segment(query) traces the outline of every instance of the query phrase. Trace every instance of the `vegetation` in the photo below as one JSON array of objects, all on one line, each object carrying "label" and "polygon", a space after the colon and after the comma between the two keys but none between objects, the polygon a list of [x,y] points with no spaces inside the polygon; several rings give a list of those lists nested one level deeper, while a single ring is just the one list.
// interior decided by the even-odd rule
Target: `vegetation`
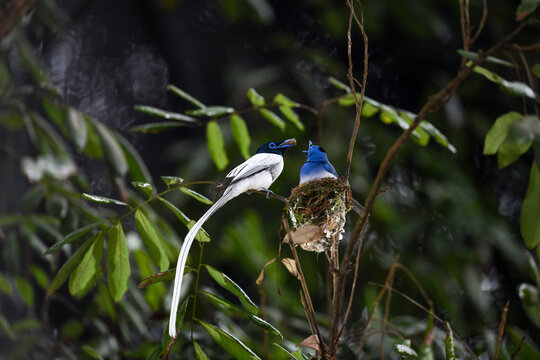
[{"label": "vegetation", "polygon": [[[337,359],[361,358],[422,359],[531,359],[540,357],[540,246],[540,125],[537,84],[540,77],[540,47],[537,36],[539,0],[523,0],[518,4],[461,1],[417,2],[404,10],[399,2],[319,2],[273,8],[270,2],[222,2],[194,5],[196,14],[214,17],[203,24],[207,31],[231,25],[232,33],[223,32],[223,44],[192,44],[189,50],[203,49],[213,55],[230,50],[230,60],[214,64],[223,77],[216,77],[205,56],[194,56],[192,60],[209,74],[198,85],[180,65],[169,64],[140,49],[124,57],[118,69],[105,59],[112,49],[97,50],[86,42],[70,43],[100,8],[63,8],[51,0],[13,2],[0,6],[2,18],[0,57],[1,194],[0,212],[0,322],[2,358]],[[257,194],[236,198],[216,214],[197,235],[200,251],[191,251],[177,324],[180,333],[172,340],[166,332],[170,297],[169,290],[182,238],[198,216],[218,198],[224,172],[251,155],[257,144],[295,136],[300,148],[288,152],[271,200]],[[325,147],[341,177],[339,182],[327,181],[295,188],[305,155],[300,151],[311,140]],[[319,235],[319,228],[297,226],[297,220],[334,204],[332,196],[343,203],[336,218],[346,218],[344,233],[337,229],[319,256],[306,245]],[[164,0],[150,8],[159,12],[154,28],[159,30],[169,15],[189,17],[190,5]],[[256,43],[269,54],[251,57],[256,65],[242,63],[245,54],[233,50]],[[316,18],[318,28],[292,29],[291,13],[306,27]],[[349,189],[364,209],[349,212]],[[94,70],[112,68],[110,79]],[[189,29],[194,29],[202,17],[192,17]],[[93,40],[109,37],[105,30]],[[246,29],[261,37],[255,41]],[[123,46],[120,36],[112,45]]]}]

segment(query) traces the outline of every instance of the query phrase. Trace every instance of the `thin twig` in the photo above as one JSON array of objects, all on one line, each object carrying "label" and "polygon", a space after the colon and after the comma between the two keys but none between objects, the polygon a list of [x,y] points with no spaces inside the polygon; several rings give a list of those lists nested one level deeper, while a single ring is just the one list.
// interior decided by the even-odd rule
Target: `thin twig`
[{"label": "thin twig", "polygon": [[327,350],[322,336],[319,329],[313,305],[302,268],[295,246],[292,241],[292,237],[290,233],[290,228],[288,223],[286,219],[282,217],[282,222],[288,235],[289,243],[296,265],[299,276],[305,303],[306,312],[308,316],[308,321],[312,324],[310,324],[314,330],[320,345],[323,356],[323,358],[326,358]]},{"label": "thin twig", "polygon": [[357,356],[357,360],[360,360],[363,346],[367,335],[367,331],[371,322],[373,318],[374,312],[385,293],[389,289],[393,288],[389,286],[386,286],[394,276],[395,267],[399,260],[399,255],[396,256],[391,266],[388,274],[385,280],[385,285],[383,285],[381,290],[378,295],[368,316],[366,323],[363,330],[362,329],[361,335],[359,341],[359,350]]},{"label": "thin twig", "polygon": [[510,359],[510,360],[514,360],[515,358],[521,350],[523,344],[526,338],[526,336],[523,336],[520,341],[519,345],[518,346],[512,355]]},{"label": "thin twig", "polygon": [[478,38],[483,30],[487,19],[488,11],[487,4],[487,0],[483,0],[483,11],[481,19],[478,28],[477,28],[475,33],[471,40],[471,46],[475,43]]},{"label": "thin twig", "polygon": [[499,327],[496,345],[495,355],[494,359],[497,360],[499,359],[500,347],[501,347],[504,330],[506,324],[506,320],[510,301],[507,301],[501,315],[501,321],[499,325]]},{"label": "thin twig", "polygon": [[[356,14],[354,6],[354,0],[347,0],[347,4],[350,9],[350,14],[347,35],[347,49],[349,66],[348,69],[348,76],[352,94],[355,101],[355,106],[356,110],[355,115],[355,121],[349,144],[348,153],[344,177],[348,182],[354,147],[358,131],[360,125],[361,113],[367,83],[368,67],[368,38],[363,25],[363,13],[362,9],[360,10],[361,14],[361,20],[359,20]],[[352,38],[351,31],[353,18],[361,32],[364,44],[364,64],[360,94],[359,100],[356,93],[355,80],[353,73],[352,46]]]}]

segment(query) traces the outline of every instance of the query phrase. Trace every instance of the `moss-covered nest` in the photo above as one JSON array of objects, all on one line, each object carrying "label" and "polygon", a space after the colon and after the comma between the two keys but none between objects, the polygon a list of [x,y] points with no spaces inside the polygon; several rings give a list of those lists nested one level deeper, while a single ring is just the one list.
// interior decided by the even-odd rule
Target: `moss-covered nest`
[{"label": "moss-covered nest", "polygon": [[352,208],[351,194],[350,187],[344,182],[338,179],[325,178],[308,182],[293,188],[285,209],[292,223],[293,229],[299,229],[306,225],[315,225],[319,226],[320,230],[319,234],[312,239],[297,241],[304,250],[320,252],[328,250],[334,237],[338,240],[341,240],[344,229],[346,213]]}]

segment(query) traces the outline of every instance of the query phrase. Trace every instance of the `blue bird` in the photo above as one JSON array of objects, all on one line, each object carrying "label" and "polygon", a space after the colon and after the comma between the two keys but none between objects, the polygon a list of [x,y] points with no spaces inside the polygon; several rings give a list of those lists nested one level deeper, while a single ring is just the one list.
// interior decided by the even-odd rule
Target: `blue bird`
[{"label": "blue bird", "polygon": [[180,297],[183,276],[188,254],[197,233],[204,223],[220,208],[233,198],[243,193],[253,190],[262,190],[267,192],[267,198],[271,191],[268,188],[282,172],[284,165],[283,154],[287,148],[296,145],[296,141],[294,138],[279,142],[270,142],[260,146],[254,155],[228,173],[225,179],[228,184],[223,194],[192,227],[186,236],[180,251],[176,269],[169,324],[169,334],[172,338],[176,336],[176,320]]},{"label": "blue bird", "polygon": [[309,146],[307,151],[303,151],[307,153],[307,159],[300,171],[300,184],[303,184],[307,182],[323,178],[338,178],[337,172],[329,161],[325,151],[322,147],[315,145],[309,140]]},{"label": "blue bird", "polygon": [[[310,181],[325,178],[330,178],[337,179],[339,176],[327,157],[326,152],[322,147],[315,145],[309,140],[309,146],[307,152],[305,149],[303,152],[307,153],[307,160],[303,165],[300,172],[300,180],[299,184],[301,185]],[[358,201],[353,198],[352,200],[353,210],[360,215],[363,211],[363,206]]]}]

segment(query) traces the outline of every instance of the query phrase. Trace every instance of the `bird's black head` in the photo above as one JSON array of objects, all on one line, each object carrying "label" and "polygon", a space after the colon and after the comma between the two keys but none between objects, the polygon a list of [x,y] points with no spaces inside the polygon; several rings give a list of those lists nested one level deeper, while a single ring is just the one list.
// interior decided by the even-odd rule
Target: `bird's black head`
[{"label": "bird's black head", "polygon": [[293,138],[281,142],[279,141],[272,141],[262,145],[259,147],[256,153],[273,153],[281,155],[283,155],[285,151],[288,147],[295,146],[297,141]]}]

